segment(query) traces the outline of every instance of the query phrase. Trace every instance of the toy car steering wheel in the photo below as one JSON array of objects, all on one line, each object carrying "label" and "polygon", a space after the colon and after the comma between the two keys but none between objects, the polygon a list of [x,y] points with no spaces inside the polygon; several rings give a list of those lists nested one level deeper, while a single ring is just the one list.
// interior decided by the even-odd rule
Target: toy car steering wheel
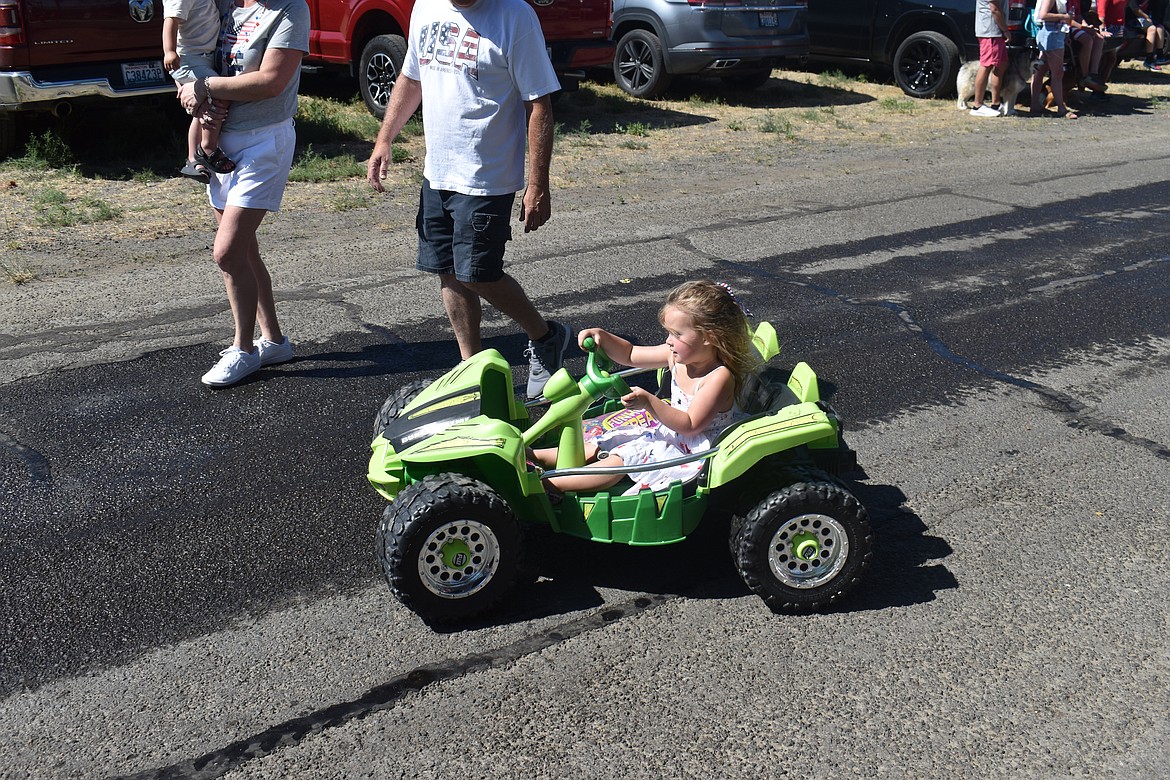
[{"label": "toy car steering wheel", "polygon": [[582,384],[588,384],[591,395],[595,398],[604,396],[613,399],[619,399],[623,396],[628,394],[632,391],[624,378],[616,373],[617,365],[603,350],[597,342],[591,337],[587,337],[581,346],[588,354],[585,375],[582,379]]}]

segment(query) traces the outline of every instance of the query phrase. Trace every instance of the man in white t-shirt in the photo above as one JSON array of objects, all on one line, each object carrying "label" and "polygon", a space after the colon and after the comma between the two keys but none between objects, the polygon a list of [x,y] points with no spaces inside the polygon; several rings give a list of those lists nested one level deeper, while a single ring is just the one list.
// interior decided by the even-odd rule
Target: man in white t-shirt
[{"label": "man in white t-shirt", "polygon": [[[412,114],[422,105],[426,153],[418,219],[418,269],[440,276],[442,299],[464,360],[481,350],[481,298],[514,320],[528,334],[530,366],[527,395],[539,398],[549,377],[560,368],[573,335],[565,325],[543,319],[517,281],[503,270],[504,248],[511,235],[511,214],[517,191],[524,189],[519,218],[526,232],[537,230],[551,217],[549,174],[553,132],[550,94],[560,89],[535,12],[524,0],[417,0],[412,11],[405,62],[394,87],[368,167],[368,180],[379,193],[391,161],[391,144]],[[525,190],[525,148],[527,144],[529,161]]]}]

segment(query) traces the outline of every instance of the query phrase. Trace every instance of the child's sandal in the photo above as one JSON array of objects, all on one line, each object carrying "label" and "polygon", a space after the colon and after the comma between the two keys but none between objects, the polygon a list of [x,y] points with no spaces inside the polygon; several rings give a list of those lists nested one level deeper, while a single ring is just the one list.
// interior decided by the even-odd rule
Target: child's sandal
[{"label": "child's sandal", "polygon": [[235,167],[235,163],[218,147],[209,155],[204,151],[202,147],[197,145],[195,151],[195,161],[220,174],[224,174],[232,172]]}]

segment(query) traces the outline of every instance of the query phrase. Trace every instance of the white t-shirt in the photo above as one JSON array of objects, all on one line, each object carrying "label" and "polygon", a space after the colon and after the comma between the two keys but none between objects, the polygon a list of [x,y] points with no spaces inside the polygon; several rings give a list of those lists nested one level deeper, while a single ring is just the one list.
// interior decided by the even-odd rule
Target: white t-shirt
[{"label": "white t-shirt", "polygon": [[179,20],[176,52],[181,55],[215,51],[219,36],[221,16],[215,0],[163,0],[163,18],[174,18]]},{"label": "white t-shirt", "polygon": [[[258,71],[266,49],[292,49],[307,53],[309,49],[310,17],[306,0],[261,0],[248,7],[238,7],[233,0],[219,0],[221,8],[225,11],[217,54],[217,70],[223,77]],[[268,99],[232,102],[223,126],[224,132],[236,132],[261,128],[292,118],[296,114],[300,75],[299,68],[281,94]]]},{"label": "white t-shirt", "polygon": [[560,86],[550,61],[537,15],[524,0],[480,0],[470,8],[460,9],[447,0],[417,0],[412,13],[404,76],[421,82],[423,119],[427,152],[423,172],[433,188],[480,196],[492,196],[518,192],[524,187],[526,135],[524,103],[559,90]]}]

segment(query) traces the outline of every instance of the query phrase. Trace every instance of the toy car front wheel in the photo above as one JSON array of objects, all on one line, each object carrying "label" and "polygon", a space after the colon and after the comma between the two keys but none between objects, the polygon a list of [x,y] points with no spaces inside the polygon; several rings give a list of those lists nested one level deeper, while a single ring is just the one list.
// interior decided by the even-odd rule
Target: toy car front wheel
[{"label": "toy car front wheel", "polygon": [[768,495],[746,514],[733,520],[731,545],[735,564],[744,582],[775,611],[802,612],[824,608],[844,595],[856,584],[872,557],[872,535],[866,511],[851,493],[824,475],[824,480],[798,482]]},{"label": "toy car front wheel", "polygon": [[386,579],[396,598],[426,620],[436,623],[464,620],[484,611],[500,600],[513,587],[520,568],[521,538],[518,524],[509,506],[485,484],[458,474],[432,475],[403,489],[386,509],[376,534],[376,549]]},{"label": "toy car front wheel", "polygon": [[398,418],[409,403],[423,390],[429,385],[424,381],[413,381],[399,387],[391,392],[375,417],[373,429],[373,433],[375,438],[383,433],[384,429],[394,420]]}]

